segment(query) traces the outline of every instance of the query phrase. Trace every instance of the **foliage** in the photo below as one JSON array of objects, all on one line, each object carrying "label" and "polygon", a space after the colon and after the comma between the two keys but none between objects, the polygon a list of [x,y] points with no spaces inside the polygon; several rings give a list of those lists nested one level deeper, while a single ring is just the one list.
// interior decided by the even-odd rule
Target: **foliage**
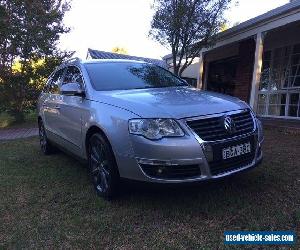
[{"label": "foliage", "polygon": [[172,50],[172,58],[174,73],[180,76],[186,68],[198,57],[202,48],[211,46],[215,42],[216,36],[225,21],[223,17],[224,12],[228,7],[231,1],[232,0],[155,0],[153,6],[155,13],[153,17],[149,34],[152,38],[168,48]]},{"label": "foliage", "polygon": [[11,126],[15,121],[14,117],[9,114],[5,112],[1,112],[3,113],[0,113],[0,128],[5,128]]},{"label": "foliage", "polygon": [[120,54],[123,54],[128,55],[128,52],[126,48],[117,46],[112,48],[112,52]]},{"label": "foliage", "polygon": [[0,91],[1,109],[8,111],[15,116],[16,120],[24,120],[23,111],[32,107],[35,103],[39,92],[43,86],[45,79],[53,69],[58,64],[66,57],[70,56],[72,53],[62,52],[57,49],[57,42],[62,34],[69,32],[69,29],[64,26],[62,22],[65,14],[70,8],[69,2],[58,0],[38,0],[34,1],[28,0],[0,0]]},{"label": "foliage", "polygon": [[220,32],[223,32],[229,29],[229,27],[228,23],[224,22],[220,27]]},{"label": "foliage", "polygon": [[14,116],[6,112],[1,112],[0,115],[0,129],[7,128],[24,128],[31,127],[29,128],[36,127],[37,125],[37,115],[36,110],[31,110],[24,112],[24,121],[20,122],[17,122]]}]

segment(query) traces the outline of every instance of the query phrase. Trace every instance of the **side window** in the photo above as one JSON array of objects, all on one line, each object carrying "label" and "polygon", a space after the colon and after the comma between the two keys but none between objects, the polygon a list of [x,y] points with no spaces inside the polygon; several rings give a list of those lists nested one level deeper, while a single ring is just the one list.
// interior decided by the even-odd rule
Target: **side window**
[{"label": "side window", "polygon": [[58,94],[59,92],[59,87],[62,77],[63,77],[64,69],[61,69],[57,71],[53,76],[49,85],[49,89],[50,93],[54,94]]},{"label": "side window", "polygon": [[73,66],[69,66],[65,75],[63,82],[63,84],[70,83],[77,83],[81,85],[81,86],[83,85],[83,81],[82,76],[80,71],[77,67]]}]

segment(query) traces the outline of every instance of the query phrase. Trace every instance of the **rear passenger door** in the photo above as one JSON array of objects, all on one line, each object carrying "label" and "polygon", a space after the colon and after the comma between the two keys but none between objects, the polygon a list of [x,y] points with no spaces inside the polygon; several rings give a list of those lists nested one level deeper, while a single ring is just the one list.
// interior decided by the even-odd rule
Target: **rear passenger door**
[{"label": "rear passenger door", "polygon": [[[76,154],[80,154],[82,146],[81,142],[82,138],[82,115],[85,110],[84,105],[85,99],[79,96],[75,96],[61,95],[60,111],[60,115],[58,124],[59,128],[59,132],[64,139],[67,148],[71,151]],[[83,90],[84,88],[83,78],[80,69],[76,66],[68,66],[63,80],[62,85],[69,83],[78,83]]]}]

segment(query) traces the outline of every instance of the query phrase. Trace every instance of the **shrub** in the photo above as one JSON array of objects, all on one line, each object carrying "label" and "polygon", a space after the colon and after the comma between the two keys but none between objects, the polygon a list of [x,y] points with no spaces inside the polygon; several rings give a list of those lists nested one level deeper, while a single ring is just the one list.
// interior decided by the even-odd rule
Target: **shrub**
[{"label": "shrub", "polygon": [[15,118],[11,115],[5,112],[1,112],[3,113],[0,113],[0,128],[5,128],[10,126],[15,122]]}]

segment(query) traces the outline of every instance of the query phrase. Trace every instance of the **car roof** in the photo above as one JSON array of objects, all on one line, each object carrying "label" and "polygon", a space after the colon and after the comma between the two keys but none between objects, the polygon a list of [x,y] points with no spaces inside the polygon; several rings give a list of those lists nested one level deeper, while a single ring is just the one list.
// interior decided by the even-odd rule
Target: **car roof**
[{"label": "car roof", "polygon": [[56,72],[56,71],[69,66],[78,66],[81,64],[92,64],[109,63],[129,63],[148,64],[152,64],[147,62],[142,61],[125,59],[90,59],[86,60],[76,59],[76,58],[73,60],[64,62],[55,69],[54,72]]},{"label": "car roof", "polygon": [[123,59],[91,59],[87,60],[84,60],[80,62],[83,64],[89,64],[106,63],[134,63],[149,64],[149,63],[142,61],[135,60]]}]

